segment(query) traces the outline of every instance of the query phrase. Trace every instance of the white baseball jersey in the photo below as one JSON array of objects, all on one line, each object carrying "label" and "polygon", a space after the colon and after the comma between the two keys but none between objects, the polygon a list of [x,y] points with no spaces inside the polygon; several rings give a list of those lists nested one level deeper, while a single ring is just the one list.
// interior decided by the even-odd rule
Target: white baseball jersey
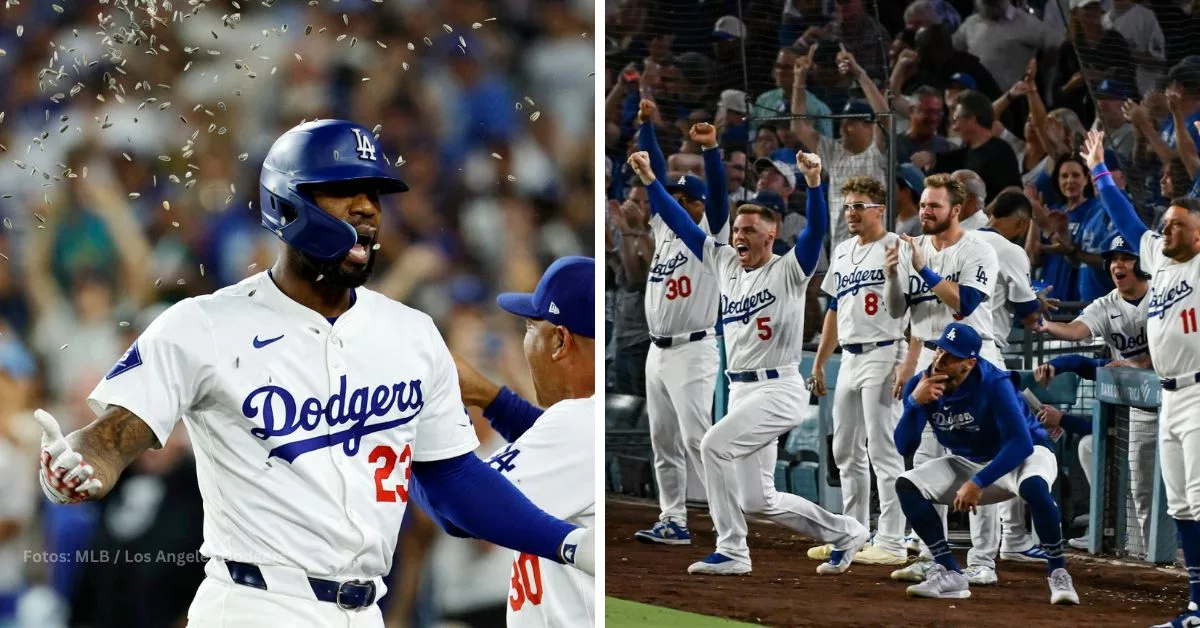
[{"label": "white baseball jersey", "polygon": [[733,247],[719,244],[710,235],[704,242],[703,262],[719,278],[721,287],[720,316],[723,324],[727,355],[727,368],[730,372],[797,365],[802,354],[805,294],[810,277],[802,270],[793,250],[781,256],[775,255],[762,267],[751,270],[742,269]]},{"label": "white baseball jersey", "polygon": [[1177,377],[1190,375],[1200,370],[1200,330],[1196,311],[1200,306],[1200,294],[1196,294],[1196,287],[1200,285],[1200,255],[1181,264],[1163,255],[1162,235],[1148,231],[1143,234],[1140,244],[1140,262],[1144,270],[1152,275],[1147,315],[1147,332],[1150,350],[1155,370],[1162,377]]},{"label": "white baseball jersey", "polygon": [[[911,332],[914,337],[927,341],[938,338],[949,323],[960,321],[974,328],[984,340],[994,340],[992,314],[986,302],[980,304],[969,316],[963,317],[944,304],[913,268],[911,252],[907,244],[902,244],[899,252],[900,264],[898,275],[901,280],[907,279],[907,290],[911,319]],[[915,239],[928,266],[944,279],[978,290],[989,300],[998,270],[998,262],[995,251],[973,231],[965,231],[959,241],[939,251],[934,248],[932,235],[922,235]]]},{"label": "white baseball jersey", "polygon": [[1138,303],[1134,304],[1122,298],[1118,291],[1113,290],[1088,305],[1076,319],[1084,324],[1094,336],[1099,337],[1118,355],[1125,359],[1131,358],[1147,352],[1149,348],[1146,327],[1151,296],[1148,292]]},{"label": "white baseball jersey", "polygon": [[890,231],[877,241],[861,246],[856,235],[835,246],[830,265],[822,283],[822,290],[837,302],[836,318],[838,326],[838,340],[840,344],[859,344],[903,339],[908,316],[893,318],[887,312],[884,297],[886,247],[893,246],[899,237]]},{"label": "white baseball jersey", "polygon": [[991,315],[993,335],[993,339],[1001,349],[1008,346],[1008,335],[1012,327],[1015,310],[1012,304],[1036,301],[1037,296],[1031,285],[1031,270],[1029,258],[1025,250],[996,232],[989,229],[981,229],[973,232],[975,236],[981,239],[992,247],[996,255],[998,264],[995,283],[988,302],[978,307],[988,309]]},{"label": "white baseball jersey", "polygon": [[[650,334],[657,336],[671,336],[709,329],[715,326],[720,288],[716,278],[659,216],[651,217],[650,225],[655,242],[655,253],[648,274],[645,295],[645,311]],[[706,216],[698,225],[705,233],[723,244],[728,244],[729,224],[725,224],[718,234],[712,234]]]},{"label": "white baseball jersey", "polygon": [[[595,397],[560,401],[548,408],[522,436],[493,455],[488,462],[510,480],[536,505],[547,513],[583,527],[592,528],[595,523]],[[595,578],[575,568],[519,552],[514,552],[507,609],[507,625],[511,628],[540,628],[595,625]]]},{"label": "white baseball jersey", "polygon": [[87,399],[97,414],[112,405],[124,407],[145,421],[162,444],[182,416],[192,442],[204,508],[203,555],[233,561],[300,568],[314,577],[343,580],[387,575],[407,504],[411,464],[469,454],[479,445],[461,400],[455,363],[433,321],[426,315],[365,288],[355,289],[356,302],[333,323],[286,296],[264,272],[212,294],[182,301],[159,315]]}]

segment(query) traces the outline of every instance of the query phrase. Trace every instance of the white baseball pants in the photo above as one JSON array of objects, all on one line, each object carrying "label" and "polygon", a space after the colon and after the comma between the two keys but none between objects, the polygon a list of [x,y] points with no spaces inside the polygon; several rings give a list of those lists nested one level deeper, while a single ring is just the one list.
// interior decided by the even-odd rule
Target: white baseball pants
[{"label": "white baseball pants", "polygon": [[712,408],[720,358],[715,335],[700,340],[663,349],[651,344],[646,363],[647,405],[655,475],[658,488],[661,522],[671,520],[686,525],[687,459],[693,460],[699,469],[701,465],[700,442],[712,424]]},{"label": "white baseball pants", "polygon": [[839,472],[843,502],[843,513],[854,518],[865,527],[870,528],[870,470],[875,470],[880,511],[877,531],[873,544],[895,555],[906,555],[903,543],[905,520],[896,495],[895,481],[904,470],[904,461],[895,446],[894,434],[902,409],[902,404],[892,396],[896,367],[904,352],[903,341],[895,345],[878,348],[861,354],[843,353],[833,397],[833,411],[834,421],[832,453]]},{"label": "white baseball pants", "polygon": [[258,589],[208,577],[203,580],[188,611],[188,628],[279,628],[283,626],[301,628],[383,628],[384,624],[378,604],[358,610],[343,610],[335,604]]},{"label": "white baseball pants", "polygon": [[759,515],[808,537],[844,550],[863,529],[853,518],[831,513],[800,496],[776,492],[774,480],[778,438],[801,422],[810,395],[797,371],[796,374],[761,382],[730,384],[729,412],[708,431],[700,444],[710,510],[717,533],[717,551],[735,560],[750,564],[745,513]]},{"label": "white baseball pants", "polygon": [[1162,402],[1160,406],[1158,440],[1160,451],[1160,461],[1167,498],[1167,513],[1174,519],[1200,521],[1200,384],[1178,390],[1162,392]]},{"label": "white baseball pants", "polygon": [[[1150,529],[1150,512],[1152,507],[1155,455],[1158,444],[1158,418],[1155,412],[1130,407],[1130,424],[1128,432],[1128,443],[1127,462],[1130,470],[1129,483],[1130,492],[1129,497],[1138,522],[1138,529],[1141,539],[1141,548],[1148,548]],[[1094,444],[1093,435],[1088,434],[1080,439],[1077,451],[1080,462],[1089,485],[1093,483],[1092,469],[1094,454]]]}]

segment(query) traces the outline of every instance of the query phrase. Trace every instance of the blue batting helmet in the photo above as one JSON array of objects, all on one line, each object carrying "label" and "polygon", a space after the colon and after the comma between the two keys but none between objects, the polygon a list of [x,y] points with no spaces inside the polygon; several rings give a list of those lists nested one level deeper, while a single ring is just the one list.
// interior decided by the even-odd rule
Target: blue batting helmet
[{"label": "blue batting helmet", "polygon": [[260,200],[263,226],[277,234],[287,244],[318,259],[331,260],[342,258],[355,244],[358,236],[353,227],[322,210],[302,188],[306,186],[339,182],[370,182],[376,184],[379,194],[405,192],[409,187],[392,173],[370,130],[360,125],[344,120],[320,120],[301,124],[287,131],[275,141],[264,159],[260,177]]},{"label": "blue batting helmet", "polygon": [[1134,257],[1137,261],[1135,264],[1135,275],[1142,279],[1149,279],[1150,275],[1146,273],[1141,269],[1140,262],[1140,256],[1126,240],[1118,233],[1109,240],[1105,249],[1102,253],[1102,257],[1107,271],[1113,255],[1117,253],[1122,253]]}]

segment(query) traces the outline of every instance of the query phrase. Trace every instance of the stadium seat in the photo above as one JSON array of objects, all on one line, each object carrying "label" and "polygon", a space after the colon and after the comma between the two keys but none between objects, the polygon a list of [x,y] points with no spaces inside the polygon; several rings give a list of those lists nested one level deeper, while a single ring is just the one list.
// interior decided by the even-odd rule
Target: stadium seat
[{"label": "stadium seat", "polygon": [[645,409],[645,400],[640,396],[609,393],[605,397],[605,413],[606,429],[635,429]]}]

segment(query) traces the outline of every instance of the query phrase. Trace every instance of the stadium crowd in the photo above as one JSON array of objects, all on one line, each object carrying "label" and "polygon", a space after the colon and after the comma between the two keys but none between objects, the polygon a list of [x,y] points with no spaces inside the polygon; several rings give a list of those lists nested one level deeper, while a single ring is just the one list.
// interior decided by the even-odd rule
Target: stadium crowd
[{"label": "stadium crowd", "polygon": [[[894,157],[896,186],[892,232],[919,235],[918,204],[925,175],[947,172],[964,183],[970,195],[960,218],[966,229],[992,225],[1026,250],[1032,263],[1034,287],[1065,303],[1087,303],[1114,289],[1099,253],[1116,232],[1100,205],[1079,152],[1089,129],[1106,131],[1106,165],[1153,229],[1171,199],[1193,190],[1200,167],[1196,149],[1200,134],[1200,39],[1200,6],[1181,0],[935,0],[804,0],[709,3],[688,6],[651,0],[625,0],[610,6],[606,19],[605,114],[607,261],[608,391],[644,396],[643,367],[650,343],[643,306],[648,259],[619,255],[622,240],[648,232],[649,203],[626,159],[636,148],[640,126],[653,123],[673,181],[686,174],[704,175],[700,147],[688,139],[688,128],[701,121],[716,125],[727,176],[731,210],[749,201],[775,209],[780,217],[777,251],[790,249],[805,224],[805,186],[797,184],[796,150],[816,151],[825,162],[831,228],[817,273],[810,283],[804,338],[815,347],[825,301],[818,288],[830,249],[848,237],[839,194],[844,179],[863,174],[884,182]],[[649,121],[638,114],[643,99],[657,104]],[[888,115],[894,119],[895,139],[886,137]]]},{"label": "stadium crowd", "polygon": [[[367,286],[432,315],[455,354],[528,398],[533,392],[521,348],[522,326],[493,303],[499,291],[532,291],[548,262],[564,255],[591,255],[595,226],[593,125],[594,5],[589,0],[518,3],[480,0],[386,3],[344,0],[319,3],[232,2],[233,9],[200,3],[85,2],[63,7],[40,2],[6,2],[0,13],[0,69],[9,80],[0,102],[0,473],[0,626],[179,626],[202,575],[200,496],[184,427],[166,448],[140,458],[103,503],[55,508],[40,496],[36,476],[39,431],[30,414],[39,406],[53,412],[68,433],[92,421],[86,397],[142,330],[171,303],[226,287],[271,266],[280,243],[260,225],[258,165],[276,136],[305,119],[343,117],[375,129],[386,158],[412,190],[383,200],[385,215],[374,276]],[[500,548],[441,536],[412,508],[411,533],[399,548],[425,560],[397,560],[385,606],[390,625],[503,625],[510,555]],[[502,439],[475,415],[482,452],[494,450]]]}]

